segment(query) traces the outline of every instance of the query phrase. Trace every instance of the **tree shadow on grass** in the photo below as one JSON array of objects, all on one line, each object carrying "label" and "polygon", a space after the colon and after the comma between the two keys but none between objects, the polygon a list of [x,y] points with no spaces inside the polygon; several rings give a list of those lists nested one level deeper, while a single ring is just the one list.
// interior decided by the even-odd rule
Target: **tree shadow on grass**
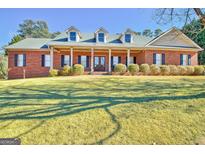
[{"label": "tree shadow on grass", "polygon": [[[201,91],[200,93],[191,95],[177,96],[160,96],[154,97],[150,96],[138,97],[108,96],[103,96],[99,95],[95,96],[89,94],[86,96],[82,96],[74,95],[73,92],[83,92],[82,88],[64,88],[56,90],[52,88],[48,90],[44,90],[43,88],[39,87],[27,88],[23,87],[19,88],[15,87],[14,90],[27,92],[29,93],[15,93],[15,91],[9,94],[9,97],[5,97],[5,92],[0,98],[0,109],[6,108],[27,107],[31,107],[31,109],[26,109],[22,108],[18,111],[12,110],[10,112],[0,113],[0,121],[11,120],[28,120],[35,119],[42,120],[41,122],[23,133],[16,136],[17,137],[21,137],[26,134],[33,131],[39,127],[44,123],[46,119],[54,118],[76,114],[80,113],[80,112],[99,109],[103,109],[110,117],[112,121],[116,128],[106,137],[92,144],[103,144],[107,140],[115,135],[121,128],[120,124],[117,120],[116,116],[108,109],[121,104],[138,103],[148,103],[153,101],[176,100],[192,99],[201,98],[205,98],[205,92]],[[59,103],[42,103],[37,101],[42,99],[47,99],[54,100],[56,99],[60,100]],[[164,85],[160,85],[153,87],[153,85],[148,82],[146,87],[155,88],[158,90],[163,90]],[[126,90],[127,86],[123,88],[115,88],[107,89],[106,92],[111,92],[116,90],[121,91]],[[89,89],[88,90],[89,92],[102,91],[106,87]],[[142,85],[137,88],[128,89],[131,91],[142,90],[146,90]],[[27,103],[27,100],[35,100],[32,102]],[[174,86],[171,88],[176,89]],[[34,106],[39,108],[33,108]]]},{"label": "tree shadow on grass", "polygon": [[101,139],[95,143],[93,144],[104,144],[105,141],[111,138],[118,133],[118,132],[121,128],[121,126],[119,122],[117,120],[116,116],[111,112],[110,111],[107,107],[103,109],[105,110],[105,112],[109,115],[111,120],[112,120],[113,124],[115,124],[115,128],[114,131],[113,131],[106,137],[102,139]]},{"label": "tree shadow on grass", "polygon": [[[96,109],[101,109],[110,107],[122,104],[133,103],[146,103],[154,101],[173,100],[193,99],[200,98],[205,98],[205,92],[202,92],[198,94],[193,95],[179,96],[173,96],[143,97],[117,97],[95,96],[67,96],[53,93],[49,94],[46,90],[45,93],[43,97],[41,97],[43,94],[39,96],[35,94],[34,95],[30,94],[28,96],[24,97],[9,97],[9,99],[13,99],[18,100],[20,101],[16,103],[1,103],[0,106],[2,108],[14,108],[20,106],[44,106],[39,108],[26,110],[23,109],[19,111],[14,111],[3,113],[0,114],[0,120],[14,120],[19,119],[23,120],[30,119],[47,119],[52,118],[69,115],[79,113],[83,111],[91,110]],[[35,102],[33,103],[21,103],[23,102],[27,99],[47,99],[45,98],[56,99],[61,99],[65,100],[66,99],[68,101],[60,101],[60,103],[54,104],[44,104]],[[77,102],[80,100],[82,103]],[[42,90],[38,90],[41,91],[42,93]]]}]

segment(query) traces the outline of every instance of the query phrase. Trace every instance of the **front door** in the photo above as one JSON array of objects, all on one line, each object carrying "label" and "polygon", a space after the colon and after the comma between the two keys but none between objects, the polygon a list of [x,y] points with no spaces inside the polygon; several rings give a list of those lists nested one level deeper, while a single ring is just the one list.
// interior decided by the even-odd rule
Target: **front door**
[{"label": "front door", "polygon": [[105,56],[95,56],[94,59],[94,71],[105,71]]}]

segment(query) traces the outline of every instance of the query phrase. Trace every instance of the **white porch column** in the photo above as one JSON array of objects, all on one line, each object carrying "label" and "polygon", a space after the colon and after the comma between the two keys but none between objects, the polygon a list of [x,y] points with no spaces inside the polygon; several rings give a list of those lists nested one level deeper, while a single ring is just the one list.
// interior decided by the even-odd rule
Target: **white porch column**
[{"label": "white porch column", "polygon": [[108,58],[109,62],[108,71],[111,72],[111,49],[109,49],[109,60]]},{"label": "white porch column", "polygon": [[94,66],[93,68],[94,60],[94,50],[95,49],[91,48],[91,72],[94,72]]},{"label": "white porch column", "polygon": [[53,56],[54,58],[53,54],[54,50],[52,46],[51,48],[50,51],[50,70],[54,69],[53,68]]},{"label": "white porch column", "polygon": [[70,48],[70,66],[73,66],[73,48]]},{"label": "white porch column", "polygon": [[129,66],[130,62],[130,49],[128,49],[127,52],[127,66]]}]

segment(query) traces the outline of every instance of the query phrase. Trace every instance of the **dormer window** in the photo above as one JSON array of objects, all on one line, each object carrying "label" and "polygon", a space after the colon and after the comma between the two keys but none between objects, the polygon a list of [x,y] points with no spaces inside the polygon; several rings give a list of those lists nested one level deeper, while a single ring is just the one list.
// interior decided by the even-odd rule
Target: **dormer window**
[{"label": "dormer window", "polygon": [[137,33],[132,30],[128,28],[125,32],[120,35],[120,40],[124,43],[133,43],[134,37],[136,34]]},{"label": "dormer window", "polygon": [[78,29],[73,26],[72,26],[66,30],[68,40],[67,38],[67,41],[75,42],[79,42],[79,41],[81,37],[80,31]]},{"label": "dormer window", "polygon": [[104,33],[98,33],[98,42],[105,42]]},{"label": "dormer window", "polygon": [[70,41],[76,41],[77,40],[76,37],[76,32],[70,32]]},{"label": "dormer window", "polygon": [[97,31],[95,33],[96,43],[106,43],[108,38],[108,31],[101,27],[102,28],[97,29]]},{"label": "dormer window", "polygon": [[131,34],[125,34],[125,43],[131,43]]}]

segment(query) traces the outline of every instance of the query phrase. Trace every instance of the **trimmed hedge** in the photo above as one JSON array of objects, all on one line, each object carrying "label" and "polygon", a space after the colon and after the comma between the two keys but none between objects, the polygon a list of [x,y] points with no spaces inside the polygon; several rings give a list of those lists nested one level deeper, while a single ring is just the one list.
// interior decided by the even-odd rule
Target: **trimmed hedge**
[{"label": "trimmed hedge", "polygon": [[116,64],[114,68],[114,72],[117,73],[121,74],[121,75],[127,72],[125,71],[127,70],[126,67],[126,65],[119,63],[121,64]]},{"label": "trimmed hedge", "polygon": [[196,66],[194,66],[194,74],[197,75],[203,75],[204,73],[204,67],[200,65]]},{"label": "trimmed hedge", "polygon": [[131,75],[136,75],[139,71],[139,65],[137,64],[131,64],[128,66],[128,70]]},{"label": "trimmed hedge", "polygon": [[71,74],[74,75],[83,75],[84,73],[84,66],[80,64],[76,64],[72,67],[71,72]]},{"label": "trimmed hedge", "polygon": [[168,65],[170,69],[170,75],[178,75],[179,73],[179,71],[176,65]]},{"label": "trimmed hedge", "polygon": [[161,73],[161,75],[169,75],[170,74],[170,70],[169,66],[165,65],[161,65],[160,67]]},{"label": "trimmed hedge", "polygon": [[144,75],[148,75],[150,72],[150,66],[147,64],[141,64],[140,67],[140,73],[141,71]]},{"label": "trimmed hedge", "polygon": [[187,73],[187,67],[185,66],[177,66],[179,73],[179,75],[186,75]]},{"label": "trimmed hedge", "polygon": [[159,75],[161,72],[160,67],[157,65],[154,64],[150,65],[150,71],[152,75]]},{"label": "trimmed hedge", "polygon": [[51,69],[49,72],[49,76],[52,77],[58,76],[58,70],[56,69]]},{"label": "trimmed hedge", "polygon": [[59,71],[59,75],[62,76],[66,76],[70,75],[71,71],[71,67],[67,65],[65,66],[64,66],[62,70]]},{"label": "trimmed hedge", "polygon": [[194,71],[195,71],[193,66],[188,66],[186,67],[187,69],[187,73],[185,74],[189,75],[193,75]]}]

